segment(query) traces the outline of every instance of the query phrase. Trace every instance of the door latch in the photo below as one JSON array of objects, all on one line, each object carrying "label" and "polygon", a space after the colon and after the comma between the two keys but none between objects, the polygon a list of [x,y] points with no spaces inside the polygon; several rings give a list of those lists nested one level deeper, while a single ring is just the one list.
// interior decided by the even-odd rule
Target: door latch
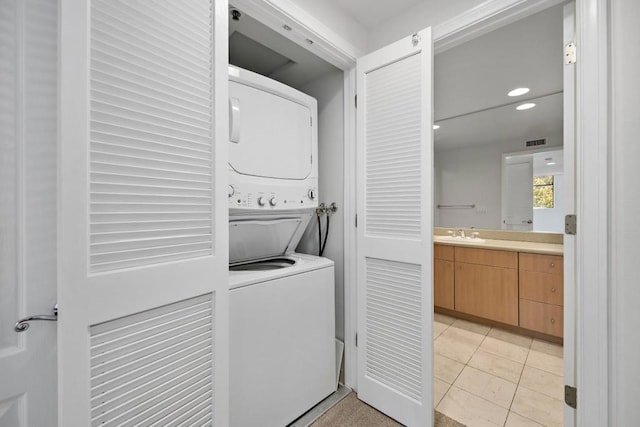
[{"label": "door latch", "polygon": [[14,332],[23,332],[27,330],[30,326],[29,322],[38,320],[45,321],[57,321],[58,311],[58,304],[56,304],[53,309],[53,315],[36,315],[23,318],[17,321],[14,326]]}]

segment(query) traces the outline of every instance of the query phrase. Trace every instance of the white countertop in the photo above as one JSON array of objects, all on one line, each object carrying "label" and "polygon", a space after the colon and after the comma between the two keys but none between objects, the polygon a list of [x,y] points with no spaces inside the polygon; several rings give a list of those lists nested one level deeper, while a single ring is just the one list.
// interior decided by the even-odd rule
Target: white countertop
[{"label": "white countertop", "polygon": [[472,247],[485,249],[502,250],[533,253],[556,255],[563,255],[563,244],[542,243],[522,241],[499,240],[483,239],[485,242],[471,242],[468,240],[453,240],[448,236],[436,236],[434,238],[434,243],[445,245],[456,246]]}]

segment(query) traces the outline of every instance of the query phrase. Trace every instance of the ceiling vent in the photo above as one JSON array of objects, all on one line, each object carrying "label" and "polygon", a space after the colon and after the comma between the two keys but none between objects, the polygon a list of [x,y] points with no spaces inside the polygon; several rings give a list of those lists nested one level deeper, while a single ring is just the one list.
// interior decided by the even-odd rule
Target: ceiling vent
[{"label": "ceiling vent", "polygon": [[527,140],[525,144],[527,148],[528,147],[534,147],[543,146],[547,145],[547,141],[546,138],[539,138],[537,139]]}]

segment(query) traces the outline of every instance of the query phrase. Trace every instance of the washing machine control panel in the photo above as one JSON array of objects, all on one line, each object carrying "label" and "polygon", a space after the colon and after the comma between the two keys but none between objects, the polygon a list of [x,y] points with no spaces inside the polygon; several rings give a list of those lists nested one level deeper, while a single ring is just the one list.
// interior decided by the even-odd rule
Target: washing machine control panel
[{"label": "washing machine control panel", "polygon": [[308,180],[302,183],[295,183],[289,186],[280,185],[276,187],[259,183],[248,185],[244,183],[234,182],[230,182],[228,194],[230,209],[287,210],[305,208],[314,208],[318,206],[317,186],[317,182],[309,182]]}]

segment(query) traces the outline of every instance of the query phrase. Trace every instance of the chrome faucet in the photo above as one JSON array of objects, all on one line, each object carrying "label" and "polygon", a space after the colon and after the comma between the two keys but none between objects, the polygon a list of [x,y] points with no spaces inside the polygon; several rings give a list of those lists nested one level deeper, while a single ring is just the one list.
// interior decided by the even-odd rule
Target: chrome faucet
[{"label": "chrome faucet", "polygon": [[462,239],[466,238],[465,231],[462,229],[458,229],[458,233],[459,237],[464,238]]}]

